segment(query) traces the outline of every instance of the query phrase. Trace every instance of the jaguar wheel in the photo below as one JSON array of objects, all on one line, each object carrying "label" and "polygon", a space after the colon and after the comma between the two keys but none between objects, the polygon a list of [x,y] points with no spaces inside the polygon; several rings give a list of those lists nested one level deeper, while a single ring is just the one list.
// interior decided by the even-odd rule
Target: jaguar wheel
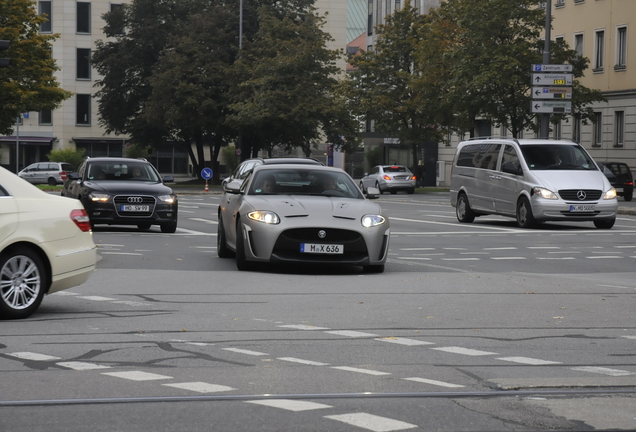
[{"label": "jaguar wheel", "polygon": [[218,219],[217,230],[217,253],[218,257],[223,258],[228,258],[232,256],[232,252],[230,250],[227,245],[224,226],[222,217],[219,213]]},{"label": "jaguar wheel", "polygon": [[253,267],[250,262],[246,260],[245,251],[243,232],[242,224],[239,219],[236,228],[236,265],[238,270],[243,271],[249,270]]},{"label": "jaguar wheel", "polygon": [[22,247],[11,250],[0,255],[0,319],[20,319],[28,317],[37,310],[43,298],[47,285],[48,278],[43,261],[35,252],[30,249]]}]

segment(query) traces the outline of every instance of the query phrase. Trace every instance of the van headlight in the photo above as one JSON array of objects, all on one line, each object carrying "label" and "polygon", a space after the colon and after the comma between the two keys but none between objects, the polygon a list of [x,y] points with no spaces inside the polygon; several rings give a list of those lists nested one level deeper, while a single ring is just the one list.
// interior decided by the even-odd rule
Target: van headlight
[{"label": "van headlight", "polygon": [[534,187],[533,190],[533,194],[545,199],[557,200],[558,199],[557,195],[553,192],[545,188],[539,187]]},{"label": "van headlight", "polygon": [[610,189],[604,194],[603,199],[607,200],[611,199],[615,199],[617,197],[617,193],[615,188],[611,187],[613,188]]}]

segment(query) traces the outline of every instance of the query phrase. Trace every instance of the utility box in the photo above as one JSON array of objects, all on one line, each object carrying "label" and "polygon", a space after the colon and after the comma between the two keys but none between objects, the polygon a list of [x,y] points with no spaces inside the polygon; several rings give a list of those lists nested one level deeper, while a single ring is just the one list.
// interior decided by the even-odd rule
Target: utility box
[{"label": "utility box", "polygon": [[437,186],[445,186],[446,168],[446,162],[444,161],[437,161],[436,168],[436,182]]}]

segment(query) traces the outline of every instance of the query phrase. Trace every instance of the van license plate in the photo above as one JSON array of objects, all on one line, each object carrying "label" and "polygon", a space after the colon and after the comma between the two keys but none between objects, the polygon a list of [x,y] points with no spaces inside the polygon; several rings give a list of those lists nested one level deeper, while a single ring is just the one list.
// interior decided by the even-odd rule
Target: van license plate
[{"label": "van license plate", "polygon": [[595,205],[570,205],[570,207],[569,211],[572,212],[591,212],[595,211]]},{"label": "van license plate", "polygon": [[344,249],[343,245],[331,244],[322,244],[302,243],[300,246],[300,252],[303,253],[331,254],[344,254]]}]

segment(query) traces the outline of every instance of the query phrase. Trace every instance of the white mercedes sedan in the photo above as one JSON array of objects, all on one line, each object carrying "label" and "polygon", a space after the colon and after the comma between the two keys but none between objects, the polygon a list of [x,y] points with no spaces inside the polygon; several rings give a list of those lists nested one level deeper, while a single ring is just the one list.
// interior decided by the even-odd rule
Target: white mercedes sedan
[{"label": "white mercedes sedan", "polygon": [[82,204],[77,200],[48,194],[0,166],[0,319],[19,319],[28,317],[36,311],[45,295],[76,286],[86,282],[95,268],[96,260],[96,247],[93,241],[90,220]]}]

